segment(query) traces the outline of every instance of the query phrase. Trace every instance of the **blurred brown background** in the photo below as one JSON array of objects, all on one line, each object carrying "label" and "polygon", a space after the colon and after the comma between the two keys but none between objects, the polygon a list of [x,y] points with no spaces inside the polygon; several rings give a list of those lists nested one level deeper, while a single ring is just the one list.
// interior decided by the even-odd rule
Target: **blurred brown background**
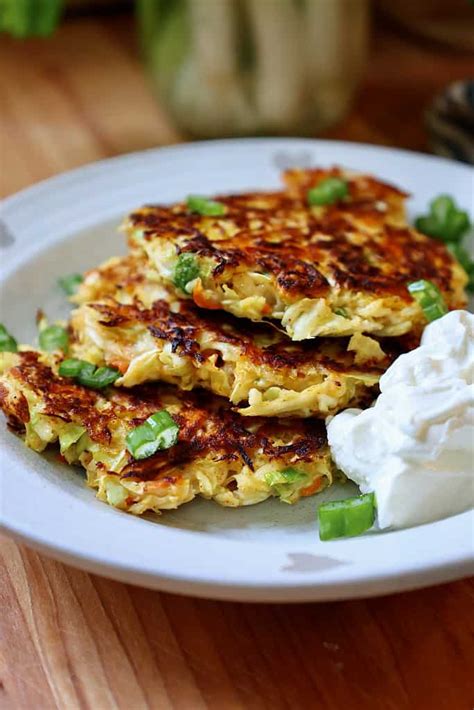
[{"label": "blurred brown background", "polygon": [[[98,158],[182,140],[184,136],[177,123],[171,120],[167,104],[158,100],[140,53],[140,39],[131,3],[96,1],[81,9],[70,7],[53,37],[45,39],[14,40],[6,35],[0,35],[0,151],[6,170],[0,171],[0,194],[6,195],[44,177]],[[450,83],[474,75],[474,54],[466,48],[474,36],[470,31],[474,10],[467,0],[453,0],[449,2],[377,3],[372,10],[367,62],[353,100],[344,117],[318,135],[426,151],[431,149],[424,116],[434,97]],[[428,6],[440,8],[433,16],[442,20],[433,24],[421,20],[422,8]],[[453,20],[448,24],[444,17],[448,6]]]}]

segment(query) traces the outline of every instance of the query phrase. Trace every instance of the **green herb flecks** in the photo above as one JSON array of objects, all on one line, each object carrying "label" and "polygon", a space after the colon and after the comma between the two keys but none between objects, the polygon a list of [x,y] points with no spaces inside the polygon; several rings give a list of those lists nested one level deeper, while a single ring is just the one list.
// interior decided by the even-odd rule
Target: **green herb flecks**
[{"label": "green herb flecks", "polygon": [[39,337],[39,344],[41,349],[50,352],[58,350],[65,352],[67,352],[69,341],[68,331],[64,327],[57,325],[51,325],[40,330]]},{"label": "green herb flecks", "polygon": [[349,193],[348,182],[342,179],[334,177],[330,177],[323,180],[316,186],[308,190],[307,199],[310,206],[321,206],[334,204],[344,199]]},{"label": "green herb flecks", "polygon": [[308,474],[293,468],[289,467],[283,470],[271,471],[265,475],[265,482],[273,489],[283,502],[291,502],[292,497],[301,484],[308,482]]},{"label": "green herb flecks", "polygon": [[73,273],[59,279],[58,280],[58,284],[66,294],[70,296],[75,294],[80,284],[82,283],[83,279],[82,275],[77,273]]},{"label": "green herb flecks", "polygon": [[429,214],[420,216],[415,221],[415,225],[418,230],[427,235],[445,242],[459,242],[469,229],[471,225],[468,214],[457,206],[453,198],[448,195],[440,195],[430,203]]},{"label": "green herb flecks", "polygon": [[179,255],[176,265],[173,278],[173,282],[175,286],[187,294],[187,284],[199,277],[200,271],[199,263],[194,253],[184,252]]},{"label": "green herb flecks", "polygon": [[10,334],[3,324],[0,324],[0,352],[17,352],[18,348],[16,339]]},{"label": "green herb flecks", "polygon": [[79,384],[92,389],[102,389],[114,383],[120,376],[120,372],[116,368],[106,367],[97,367],[93,364],[79,359],[66,359],[61,362],[58,372],[60,376],[73,379]]},{"label": "green herb flecks", "polygon": [[201,196],[191,195],[187,199],[187,204],[188,208],[191,212],[199,214],[203,216],[209,216],[213,217],[218,216],[223,216],[226,211],[225,205],[219,202]]},{"label": "green herb flecks", "polygon": [[169,413],[164,409],[150,416],[144,423],[133,430],[127,435],[126,439],[127,449],[135,459],[144,459],[150,457],[158,451],[170,448],[177,443],[179,434],[179,427]]},{"label": "green herb flecks", "polygon": [[448,312],[448,308],[440,291],[436,285],[430,281],[426,280],[421,280],[407,284],[408,290],[414,299],[421,307],[428,322],[431,322],[443,316]]},{"label": "green herb flecks", "polygon": [[333,501],[320,505],[318,510],[319,530],[320,540],[325,541],[339,538],[356,536],[361,534],[371,528],[374,525],[376,509],[374,493],[370,493],[338,501]]}]

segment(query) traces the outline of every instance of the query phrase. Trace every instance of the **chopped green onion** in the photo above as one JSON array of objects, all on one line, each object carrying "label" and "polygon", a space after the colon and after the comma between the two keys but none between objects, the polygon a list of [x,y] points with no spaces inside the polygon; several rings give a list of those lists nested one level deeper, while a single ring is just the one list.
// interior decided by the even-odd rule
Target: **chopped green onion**
[{"label": "chopped green onion", "polygon": [[347,319],[349,319],[350,318],[345,308],[335,308],[334,311],[336,314]]},{"label": "chopped green onion", "polygon": [[468,282],[466,286],[467,291],[471,292],[469,293],[474,293],[474,263],[471,263],[471,265],[467,272],[468,274]]},{"label": "chopped green onion", "polygon": [[83,279],[82,274],[74,273],[58,279],[58,284],[68,296],[75,294],[80,284],[82,283]]},{"label": "chopped green onion", "polygon": [[99,367],[92,372],[88,369],[84,369],[79,373],[78,380],[79,384],[94,389],[102,389],[114,383],[120,376],[120,372],[116,368],[104,367]]},{"label": "chopped green onion", "polygon": [[59,433],[60,453],[64,454],[67,449],[78,441],[86,431],[87,431],[85,427],[74,423],[70,423],[65,427],[64,431]]},{"label": "chopped green onion", "polygon": [[465,248],[460,244],[456,242],[447,242],[446,247],[460,264],[466,272],[469,278],[468,282],[466,287],[468,291],[474,291],[474,262],[469,255]]},{"label": "chopped green onion", "polygon": [[299,482],[307,479],[307,474],[292,468],[287,468],[282,470],[269,472],[265,476],[266,483],[270,486]]},{"label": "chopped green onion", "polygon": [[17,352],[18,349],[17,342],[13,336],[9,333],[3,324],[0,324],[0,352]]},{"label": "chopped green onion", "polygon": [[39,345],[42,350],[50,351],[61,350],[66,353],[68,347],[69,339],[67,330],[59,325],[51,325],[41,330],[39,336]]},{"label": "chopped green onion", "polygon": [[35,34],[39,36],[46,37],[52,34],[57,27],[64,4],[64,0],[40,0],[40,7],[38,7],[38,2],[33,2],[33,15],[35,28]]},{"label": "chopped green onion", "polygon": [[293,468],[287,468],[279,471],[273,471],[266,474],[264,478],[268,486],[272,487],[283,502],[292,502],[298,484],[302,484],[308,480],[308,474]]},{"label": "chopped green onion", "polygon": [[409,292],[422,309],[428,322],[433,321],[443,316],[448,312],[448,308],[440,291],[436,285],[430,281],[426,280],[420,280],[415,282],[409,283],[407,287]]},{"label": "chopped green onion", "polygon": [[158,451],[170,448],[178,442],[179,427],[169,413],[165,410],[161,410],[152,415],[142,424],[129,433],[126,438],[127,449],[135,459],[142,459],[150,457]]},{"label": "chopped green onion", "polygon": [[323,180],[316,186],[310,189],[307,194],[308,203],[312,206],[319,206],[336,203],[346,197],[349,193],[348,184],[345,180],[334,177],[330,177]]},{"label": "chopped green onion", "polygon": [[447,248],[454,257],[460,264],[464,269],[467,273],[471,267],[472,263],[471,259],[465,248],[460,244],[456,242],[448,242],[446,245]]},{"label": "chopped green onion", "polygon": [[447,195],[440,195],[430,203],[430,211],[428,215],[422,215],[415,220],[415,226],[418,230],[431,237],[447,242],[459,242],[463,236],[470,228],[470,222],[468,213],[458,208],[453,198]]},{"label": "chopped green onion", "polygon": [[96,366],[90,362],[82,361],[82,363],[78,373],[75,378],[79,384],[81,384],[84,386],[88,386],[88,382],[92,379],[96,370]]},{"label": "chopped green onion", "polygon": [[374,523],[376,506],[374,493],[370,493],[343,500],[333,501],[320,505],[318,510],[319,530],[320,539],[324,541],[345,537],[350,537],[359,535],[372,527]]},{"label": "chopped green onion", "polygon": [[190,211],[205,216],[221,216],[225,214],[226,210],[225,205],[219,202],[201,196],[191,195],[187,199],[187,205]]},{"label": "chopped green onion", "polygon": [[443,223],[452,215],[454,209],[456,209],[453,199],[449,196],[445,195],[441,195],[431,201],[430,206],[430,212],[432,215],[438,222]]},{"label": "chopped green onion", "polygon": [[63,5],[63,0],[0,0],[0,32],[7,32],[17,39],[33,36],[47,36],[53,32],[58,24]]},{"label": "chopped green onion", "polygon": [[58,369],[59,375],[63,377],[76,378],[83,367],[84,361],[78,359],[71,358],[67,359],[64,359],[60,364]]},{"label": "chopped green onion", "polygon": [[197,278],[200,273],[199,263],[195,255],[190,252],[184,252],[179,255],[177,263],[175,268],[173,280],[174,285],[176,286],[186,293],[186,288],[187,284]]},{"label": "chopped green onion", "polygon": [[75,379],[78,383],[86,387],[94,389],[102,389],[114,383],[120,375],[120,371],[115,368],[105,367],[97,367],[91,363],[77,359],[67,359],[62,361],[59,367],[59,372],[60,376],[67,377]]},{"label": "chopped green onion", "polygon": [[438,229],[437,228],[437,223],[434,217],[430,215],[426,215],[424,216],[420,216],[415,219],[415,225],[416,229],[426,235],[431,236],[436,238]]}]

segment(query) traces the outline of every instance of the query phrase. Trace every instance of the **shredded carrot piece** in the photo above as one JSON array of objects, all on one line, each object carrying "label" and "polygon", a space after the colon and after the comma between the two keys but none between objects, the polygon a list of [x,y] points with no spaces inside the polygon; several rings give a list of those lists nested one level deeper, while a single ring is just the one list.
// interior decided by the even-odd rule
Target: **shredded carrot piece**
[{"label": "shredded carrot piece", "polygon": [[126,359],[115,358],[110,361],[110,366],[115,368],[118,369],[122,376],[126,372],[129,364],[129,363]]},{"label": "shredded carrot piece", "polygon": [[301,490],[301,496],[303,497],[307,497],[312,495],[318,491],[319,491],[322,485],[323,481],[323,477],[319,477],[321,478],[318,478],[305,488]]},{"label": "shredded carrot piece", "polygon": [[215,301],[206,296],[200,280],[198,280],[195,285],[193,291],[193,299],[196,304],[201,307],[209,309],[219,309],[220,305]]}]

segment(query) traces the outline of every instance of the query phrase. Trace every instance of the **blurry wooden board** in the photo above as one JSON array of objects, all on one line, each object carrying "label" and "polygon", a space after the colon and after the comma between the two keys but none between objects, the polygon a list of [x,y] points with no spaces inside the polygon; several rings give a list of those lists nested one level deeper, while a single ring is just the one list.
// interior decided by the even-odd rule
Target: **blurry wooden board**
[{"label": "blurry wooden board", "polygon": [[2,560],[0,637],[2,641],[0,675],[5,708],[184,708],[249,709],[266,708],[348,708],[400,710],[404,708],[455,709],[472,708],[472,615],[473,587],[469,581],[373,600],[291,606],[239,604],[197,600],[149,591],[106,580],[59,564],[6,540],[1,544]]},{"label": "blurry wooden board", "polygon": [[132,42],[133,34],[132,18],[127,18],[117,25],[110,19],[100,21],[78,20],[65,26],[51,39],[20,42],[1,36],[0,43],[0,192],[3,196],[51,175],[101,158],[177,141],[179,137],[166,120],[149,90],[140,62]]},{"label": "blurry wooden board", "polygon": [[[184,598],[128,586],[69,568],[5,539],[0,543],[0,707],[26,710],[91,708],[95,710],[157,708],[238,710],[315,708],[379,710],[471,708],[474,704],[472,582],[465,581],[421,591],[372,600],[298,606],[234,604]],[[151,95],[134,48],[132,20],[126,17],[116,20],[78,20],[65,25],[52,40],[19,43],[0,37],[0,195],[7,195],[45,177],[103,157],[180,140]],[[468,75],[473,59],[385,32],[376,34],[368,73],[348,119],[328,133],[332,137],[426,150],[422,113],[432,94],[450,80]]]}]

